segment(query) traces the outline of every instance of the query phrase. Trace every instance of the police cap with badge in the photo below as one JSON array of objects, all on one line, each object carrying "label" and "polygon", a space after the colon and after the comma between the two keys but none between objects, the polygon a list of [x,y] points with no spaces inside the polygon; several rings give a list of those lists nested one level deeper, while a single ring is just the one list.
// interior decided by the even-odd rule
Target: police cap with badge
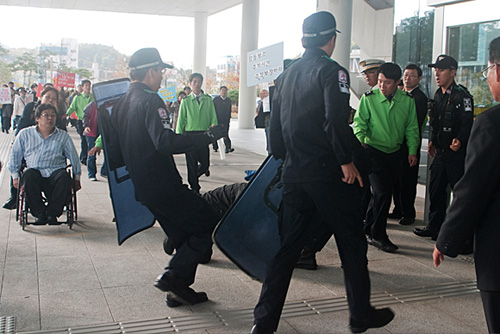
[{"label": "police cap with badge", "polygon": [[455,71],[458,67],[458,64],[456,60],[452,57],[444,54],[438,56],[435,63],[427,65],[431,68],[446,69],[455,69]]},{"label": "police cap with badge", "polygon": [[131,71],[136,70],[144,69],[156,66],[163,68],[173,68],[173,66],[169,64],[163,62],[157,49],[155,48],[144,48],[137,51],[131,56],[128,66]]},{"label": "police cap with badge", "polygon": [[[449,102],[444,105],[443,116],[438,118],[439,124],[437,127],[437,131],[438,143],[440,143],[441,148],[448,148],[452,141],[452,139],[456,137],[460,127],[460,117],[456,114],[456,110],[460,110],[462,108],[465,113],[473,112],[473,104],[472,95],[470,94],[465,86],[459,84],[454,86],[449,87],[447,93],[449,94],[448,101]],[[448,69],[457,70],[458,64],[454,58],[445,54],[437,56],[436,62],[428,65],[428,67],[444,70]],[[436,106],[434,100],[430,100],[430,112],[433,113],[433,110]]]},{"label": "police cap with badge", "polygon": [[360,61],[359,65],[361,66],[361,73],[363,73],[368,70],[373,69],[377,69],[386,62],[384,60],[376,59],[367,59],[365,60]]}]

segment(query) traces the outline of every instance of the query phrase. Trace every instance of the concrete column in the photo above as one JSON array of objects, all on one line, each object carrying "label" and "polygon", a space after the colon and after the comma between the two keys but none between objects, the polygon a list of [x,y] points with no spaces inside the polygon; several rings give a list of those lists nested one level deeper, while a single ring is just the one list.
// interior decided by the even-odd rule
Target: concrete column
[{"label": "concrete column", "polygon": [[337,23],[337,29],[342,32],[337,34],[335,49],[332,58],[349,71],[351,44],[352,11],[352,0],[317,0],[317,11],[330,11],[334,16]]},{"label": "concrete column", "polygon": [[197,72],[202,74],[204,78],[203,88],[204,90],[206,78],[206,68],[207,46],[207,30],[208,14],[205,12],[196,12],[194,16],[194,49],[193,68],[193,72]]},{"label": "concrete column", "polygon": [[239,129],[253,129],[256,105],[256,87],[247,87],[247,52],[254,50],[258,48],[259,18],[259,0],[243,0],[242,5],[242,27],[240,72],[239,93],[238,122]]}]

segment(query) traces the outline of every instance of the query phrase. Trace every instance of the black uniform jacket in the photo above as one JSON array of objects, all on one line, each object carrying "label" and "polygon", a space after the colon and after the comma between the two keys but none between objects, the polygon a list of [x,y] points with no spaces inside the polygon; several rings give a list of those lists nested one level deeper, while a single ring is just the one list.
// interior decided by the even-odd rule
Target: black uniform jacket
[{"label": "black uniform jacket", "polygon": [[447,217],[440,231],[436,246],[442,253],[455,258],[463,246],[466,239],[475,233],[474,245],[475,249],[474,254],[478,289],[486,291],[500,291],[500,249],[499,245],[500,235],[500,131],[500,106],[495,106],[477,117],[473,126],[468,145],[464,175],[454,188],[454,198]]},{"label": "black uniform jacket", "polygon": [[[444,94],[439,87],[434,96],[435,101],[434,106],[430,112],[431,140],[437,149],[451,152],[450,146],[453,138],[457,138],[461,143],[461,148],[455,153],[459,154],[465,152],[473,121],[473,111],[474,103],[471,95],[462,87],[453,82]],[[446,121],[446,110],[451,111],[451,120]],[[451,132],[447,134],[444,130],[445,127],[451,127]]]},{"label": "black uniform jacket", "polygon": [[277,78],[272,103],[270,134],[271,151],[275,157],[284,158],[284,164],[282,178],[283,183],[297,183],[327,181],[343,178],[340,165],[349,163],[353,161],[352,144],[360,145],[357,140],[353,140],[354,134],[348,123],[350,110],[349,103],[349,79],[348,72],[328,56],[322,49],[306,49],[302,58],[294,62]]},{"label": "black uniform jacket", "polygon": [[186,136],[175,134],[171,127],[171,119],[161,98],[146,85],[139,82],[132,82],[126,94],[115,104],[111,117],[111,124],[117,135],[122,156],[135,188],[135,198],[142,203],[152,203],[165,202],[165,198],[177,196],[175,190],[182,186],[182,179],[176,167],[172,154],[187,152],[209,144],[210,140],[207,135],[191,136]]}]

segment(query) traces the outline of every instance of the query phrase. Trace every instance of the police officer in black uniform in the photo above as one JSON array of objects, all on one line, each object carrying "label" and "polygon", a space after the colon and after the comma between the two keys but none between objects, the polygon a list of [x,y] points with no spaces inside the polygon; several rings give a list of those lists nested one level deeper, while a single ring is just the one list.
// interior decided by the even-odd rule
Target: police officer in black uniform
[{"label": "police officer in black uniform", "polygon": [[[394,313],[388,308],[377,310],[370,305],[370,284],[366,257],[367,245],[362,226],[362,217],[360,209],[362,178],[353,162],[353,144],[360,146],[348,124],[350,114],[349,99],[349,73],[330,57],[334,50],[337,32],[335,19],[330,12],[317,12],[304,20],[302,42],[306,50],[302,58],[291,64],[276,81],[272,104],[270,131],[271,150],[275,157],[285,159],[282,172],[283,196],[280,217],[281,248],[273,260],[269,263],[260,298],[254,310],[254,326],[251,333],[273,333],[277,328],[295,263],[314,230],[311,225],[316,222],[327,224],[329,231],[335,235],[344,271],[350,314],[350,327],[353,332],[363,332],[369,328],[382,327],[393,319]],[[321,219],[313,219],[317,214]]]},{"label": "police officer in black uniform", "polygon": [[155,282],[155,286],[164,292],[171,292],[180,303],[195,304],[208,300],[204,292],[196,292],[189,287],[194,282],[197,265],[212,248],[211,234],[218,220],[218,214],[197,194],[184,185],[177,169],[172,155],[208,146],[226,133],[223,126],[212,127],[206,133],[195,136],[185,136],[173,133],[170,116],[157,92],[160,87],[164,69],[172,66],[164,64],[156,48],[146,48],[139,50],[132,55],[129,63],[131,83],[127,92],[115,105],[111,116],[110,139],[115,139],[106,147],[118,147],[135,188],[135,197],[151,211],[167,235],[175,241],[176,252],[165,271]]},{"label": "police officer in black uniform", "polygon": [[465,164],[466,148],[473,122],[473,97],[464,86],[457,84],[454,80],[457,68],[457,61],[452,57],[445,54],[438,56],[435,63],[427,66],[434,68],[436,82],[439,87],[430,103],[430,109],[429,113],[431,130],[431,139],[428,145],[428,154],[434,158],[430,168],[429,194],[430,198],[429,217],[428,225],[422,228],[414,228],[414,234],[423,237],[430,237],[435,241],[446,215],[447,201],[447,190],[448,184],[452,190],[458,180],[463,176]]}]

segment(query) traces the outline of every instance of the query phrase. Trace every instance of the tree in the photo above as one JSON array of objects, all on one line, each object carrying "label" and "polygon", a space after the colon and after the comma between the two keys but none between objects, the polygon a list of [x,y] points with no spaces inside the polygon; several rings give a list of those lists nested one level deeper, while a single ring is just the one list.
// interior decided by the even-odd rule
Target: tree
[{"label": "tree", "polygon": [[76,69],[72,69],[71,72],[76,74],[83,78],[93,79],[91,71],[85,68],[80,68]]},{"label": "tree", "polygon": [[232,103],[238,105],[239,101],[239,90],[237,89],[232,89],[228,91],[228,97],[231,99]]},{"label": "tree", "polygon": [[[0,83],[3,82],[9,82],[11,76],[10,69],[6,63],[2,60],[0,60]],[[0,57],[2,57],[8,53],[9,51],[0,44]]]},{"label": "tree", "polygon": [[14,63],[10,64],[11,72],[23,71],[23,86],[26,86],[27,82],[26,81],[26,73],[29,72],[29,77],[28,84],[30,83],[32,74],[34,72],[36,72],[37,68],[36,60],[34,54],[25,51],[21,57],[17,57]]}]

